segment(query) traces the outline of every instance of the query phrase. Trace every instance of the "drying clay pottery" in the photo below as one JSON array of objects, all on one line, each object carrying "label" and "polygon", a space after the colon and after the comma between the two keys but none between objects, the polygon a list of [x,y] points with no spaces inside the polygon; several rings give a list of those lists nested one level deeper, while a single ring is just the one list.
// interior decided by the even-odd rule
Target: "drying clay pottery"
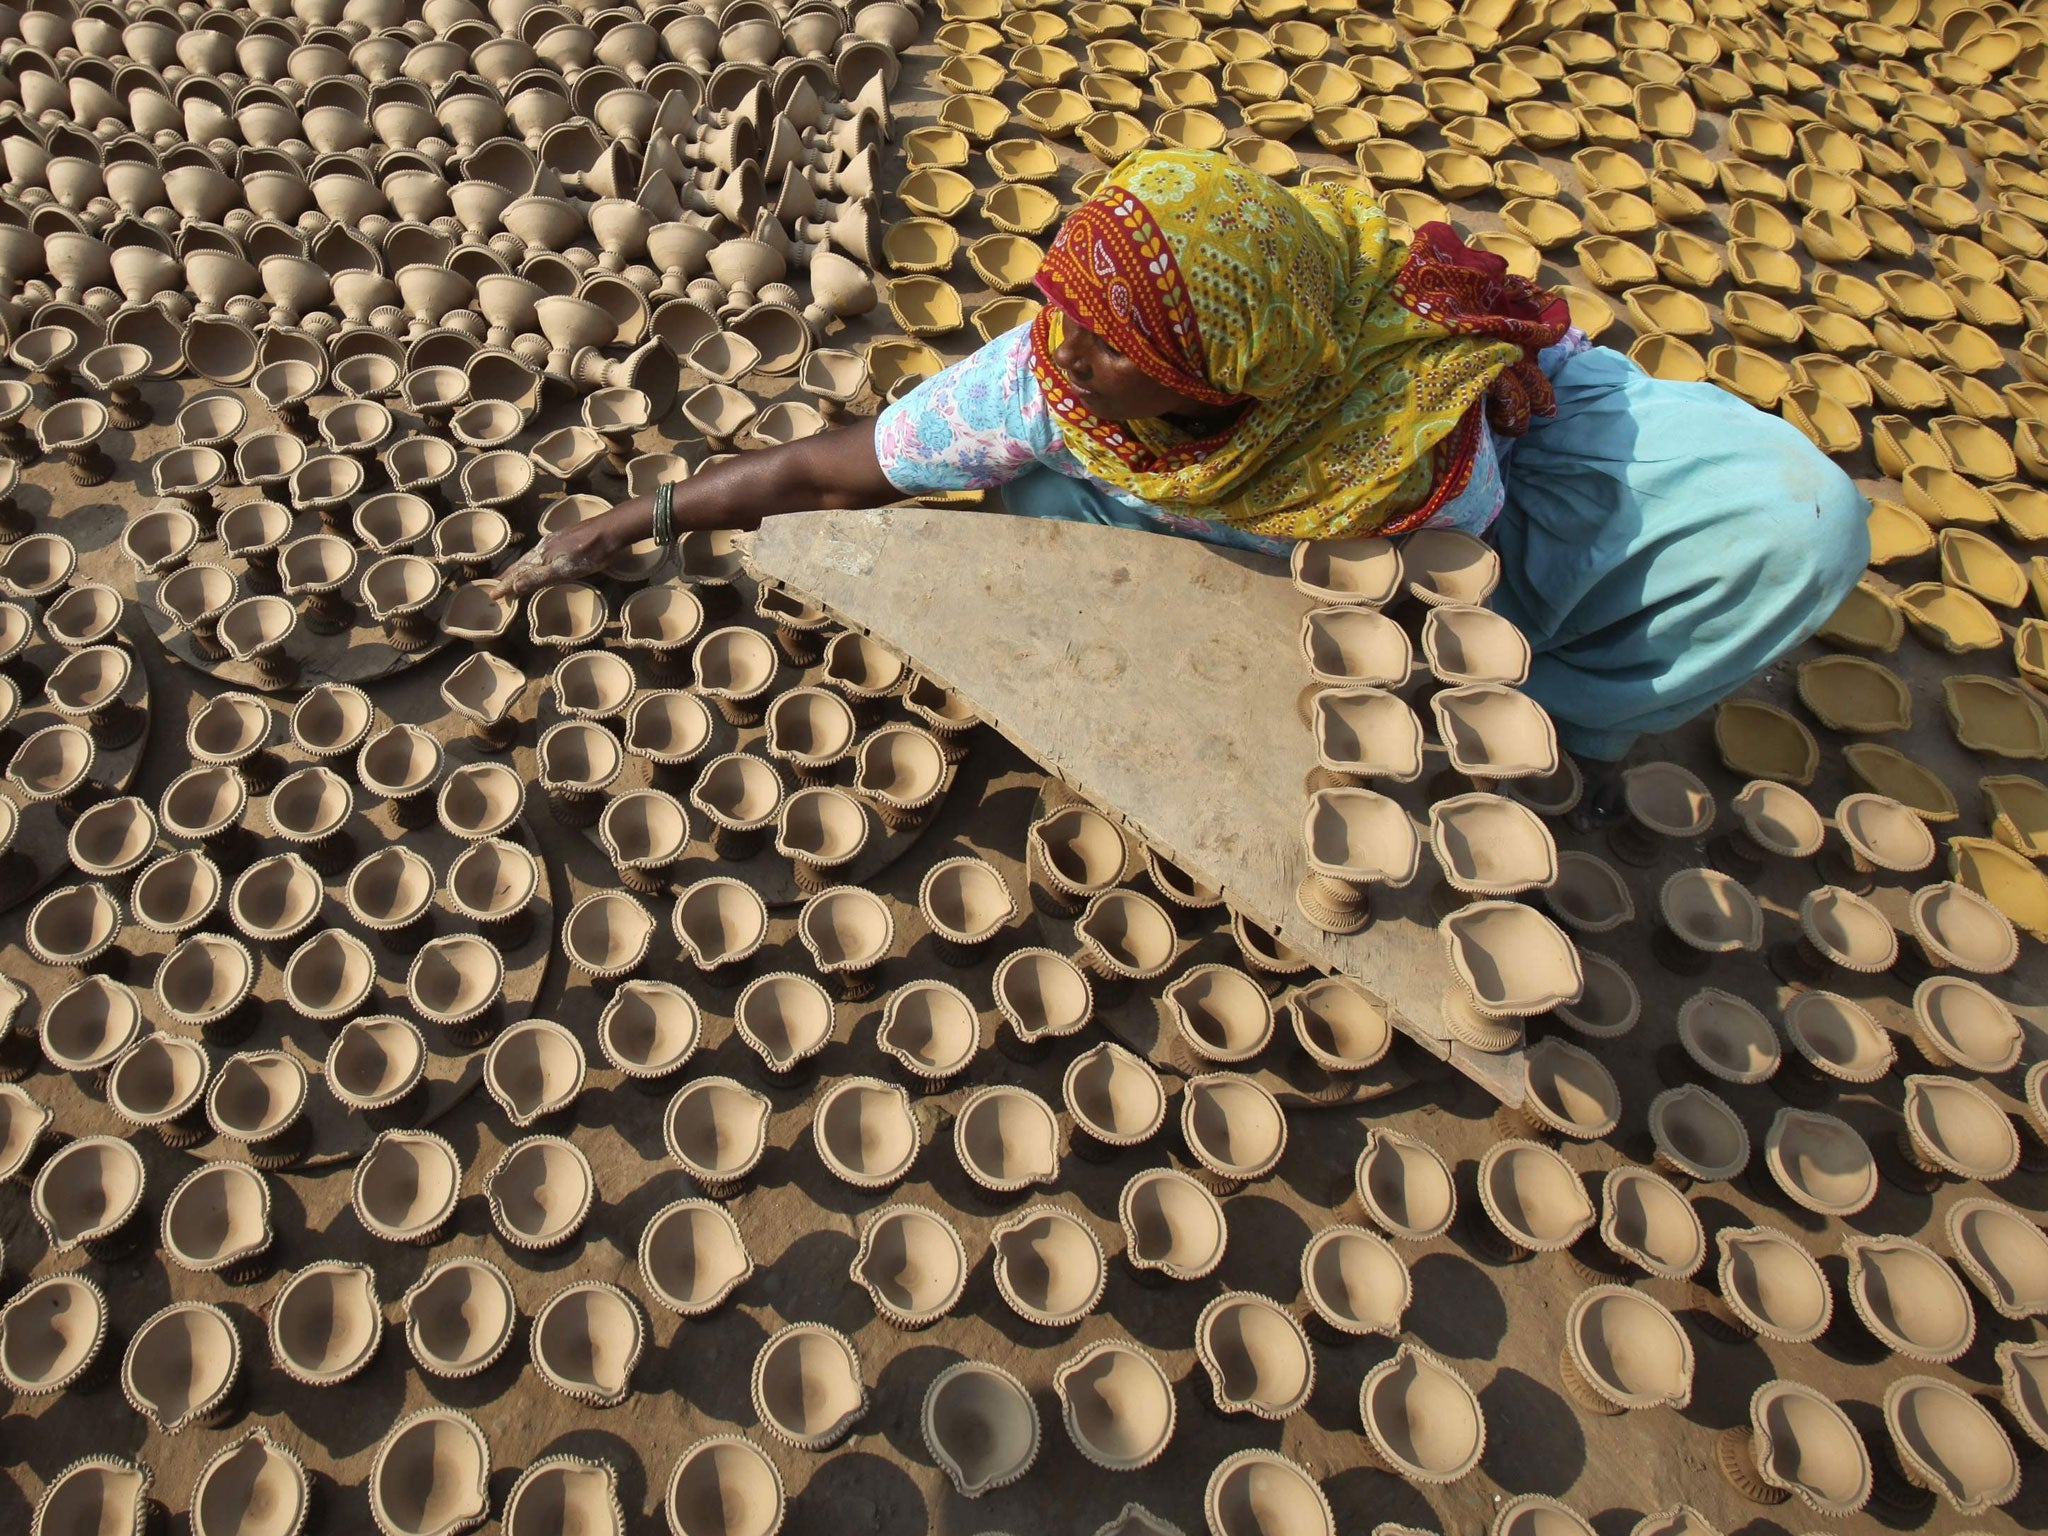
[{"label": "drying clay pottery", "polygon": [[535,1368],[548,1384],[567,1396],[597,1409],[617,1406],[631,1394],[631,1376],[645,1345],[646,1325],[639,1305],[627,1292],[603,1282],[583,1281],[564,1287],[543,1303],[533,1319],[530,1347]]},{"label": "drying clay pottery", "polygon": [[1694,1274],[1706,1257],[1706,1237],[1699,1217],[1685,1197],[1656,1173],[1633,1166],[1611,1169],[1602,1181],[1602,1214],[1599,1230],[1603,1243],[1616,1254],[1659,1278],[1682,1279]]},{"label": "drying clay pottery", "polygon": [[1107,1278],[1106,1263],[1099,1243],[1085,1223],[1059,1207],[1038,1204],[1001,1223],[991,1231],[995,1278],[1001,1296],[1021,1318],[1045,1326],[1067,1326],[1091,1312],[1100,1300]]},{"label": "drying clay pottery", "polygon": [[1369,1370],[1360,1389],[1359,1414],[1373,1455],[1400,1476],[1428,1485],[1445,1485],[1462,1479],[1476,1467],[1486,1443],[1486,1420],[1477,1396],[1453,1368],[1430,1351],[1405,1341],[1392,1358]]},{"label": "drying clay pottery", "polygon": [[459,1379],[480,1373],[497,1360],[510,1343],[516,1330],[517,1308],[511,1284],[497,1266],[486,1259],[457,1257],[441,1261],[428,1270],[401,1300],[408,1346],[422,1369],[441,1377]]},{"label": "drying clay pottery", "polygon": [[1997,1421],[1972,1397],[1950,1383],[1925,1376],[1905,1376],[1891,1383],[1884,1396],[1884,1419],[1908,1481],[1941,1494],[1958,1513],[1974,1516],[2011,1500],[2019,1492],[2020,1467],[2010,1443]]},{"label": "drying clay pottery", "polygon": [[1360,1227],[1334,1226],[1319,1232],[1303,1249],[1300,1265],[1303,1291],[1318,1319],[1341,1335],[1380,1334],[1395,1337],[1414,1290],[1406,1263],[1383,1238]]},{"label": "drying clay pottery", "polygon": [[1966,1351],[1975,1335],[1975,1316],[1967,1292],[1953,1270],[1933,1251],[1903,1236],[1850,1237],[1843,1244],[1849,1265],[1847,1290],[1858,1317],[1883,1346],[1912,1360],[1944,1364]]},{"label": "drying clay pottery", "polygon": [[1809,1342],[1826,1330],[1833,1316],[1833,1294],[1817,1262],[1797,1240],[1774,1227],[1760,1226],[1723,1229],[1717,1236],[1721,1254],[1716,1275],[1719,1293],[1737,1322],[1762,1337],[1786,1343]]},{"label": "drying clay pottery", "polygon": [[1827,1515],[1855,1514],[1869,1500],[1873,1473],[1865,1446],[1850,1420],[1835,1403],[1810,1387],[1792,1381],[1774,1380],[1758,1388],[1749,1402],[1750,1426],[1726,1431],[1719,1445],[1719,1466],[1740,1493],[1757,1502],[1776,1503],[1793,1494],[1812,1509]]},{"label": "drying clay pottery", "polygon": [[1093,1464],[1108,1471],[1133,1471],[1152,1464],[1170,1443],[1177,1422],[1174,1387],[1152,1355],[1132,1344],[1108,1338],[1090,1346],[1060,1367],[1053,1378],[1068,1434],[1076,1449]]},{"label": "drying clay pottery", "polygon": [[490,1448],[482,1432],[469,1417],[449,1409],[428,1406],[400,1421],[379,1444],[369,1474],[370,1509],[383,1536],[452,1536],[480,1525],[489,1513]]},{"label": "drying clay pottery", "polygon": [[[1478,901],[1445,917],[1439,926],[1447,954],[1463,986],[1463,999],[1483,1023],[1544,1013],[1559,1004],[1576,1000],[1584,990],[1585,972],[1577,949],[1554,924],[1531,908],[1510,901]],[[1448,1007],[1444,1013],[1448,1027],[1465,1023]]]},{"label": "drying clay pottery", "polygon": [[2018,936],[2009,918],[1981,895],[1953,881],[1925,885],[1915,892],[1908,908],[1911,930],[1929,964],[1984,974],[1996,974],[2009,968],[2018,958]]},{"label": "drying clay pottery", "polygon": [[764,1343],[756,1357],[751,1374],[752,1405],[765,1428],[799,1450],[824,1450],[842,1440],[868,1409],[868,1394],[860,1376],[860,1362],[852,1344],[842,1334],[819,1323],[794,1323],[781,1328]]},{"label": "drying clay pottery", "polygon": [[920,1083],[935,1086],[955,1076],[968,1065],[979,1046],[979,1016],[973,1003],[958,989],[936,981],[918,979],[892,992],[877,1028],[876,1043]]},{"label": "drying clay pottery", "polygon": [[1610,1133],[1619,1121],[1621,1103],[1619,1089],[1605,1067],[1589,1052],[1555,1038],[1546,1038],[1525,1050],[1523,1115],[1547,1132],[1577,1140],[1595,1140]]},{"label": "drying clay pottery", "polygon": [[620,984],[598,1019],[598,1042],[608,1062],[635,1084],[650,1088],[685,1067],[701,1042],[702,1018],[696,1003],[680,988],[667,983],[634,980]]},{"label": "drying clay pottery", "polygon": [[1782,1053],[1774,1029],[1753,1005],[1721,989],[1708,987],[1690,997],[1679,1009],[1677,1020],[1679,1042],[1688,1058],[1716,1079],[1739,1085],[1753,1085],[1769,1079],[1779,1068]]},{"label": "drying clay pottery", "polygon": [[427,1132],[388,1130],[380,1133],[354,1169],[351,1197],[358,1218],[369,1232],[390,1241],[427,1244],[438,1237],[452,1214],[461,1192],[462,1163],[452,1147],[444,1139]]},{"label": "drying clay pottery", "polygon": [[72,1532],[103,1532],[113,1536],[140,1536],[147,1528],[157,1507],[149,1496],[154,1474],[148,1466],[109,1455],[91,1455],[69,1464],[48,1483],[37,1506],[29,1529],[33,1536],[52,1536]]},{"label": "drying clay pottery", "polygon": [[81,1273],[56,1273],[28,1285],[0,1311],[0,1375],[13,1392],[27,1399],[62,1391],[83,1379],[98,1361],[108,1330],[110,1315],[107,1300],[97,1284]]},{"label": "drying clay pottery", "polygon": [[1865,1208],[1874,1197],[1879,1183],[1876,1164],[1862,1137],[1844,1122],[1832,1116],[1789,1108],[1779,1109],[1765,1140],[1765,1163],[1774,1181],[1796,1204],[1822,1214],[1847,1217]]},{"label": "drying clay pottery", "polygon": [[1786,1061],[1795,1068],[1800,1062],[1824,1077],[1854,1083],[1873,1082],[1890,1071],[1897,1053],[1889,1037],[1862,1008],[1837,994],[1824,991],[1804,991],[1794,996],[1786,1005],[1782,1019],[1785,1035],[1797,1054]]},{"label": "drying clay pottery", "polygon": [[1476,1182],[1486,1217],[1515,1253],[1555,1251],[1574,1243],[1593,1223],[1596,1212],[1578,1175],[1560,1155],[1532,1141],[1502,1140],[1490,1147],[1480,1163]]},{"label": "drying clay pottery", "polygon": [[190,1519],[195,1536],[297,1536],[308,1516],[312,1497],[310,1477],[298,1457],[259,1427],[228,1444],[208,1462],[195,1480],[190,1498]]},{"label": "drying clay pottery", "polygon": [[1456,1186],[1441,1158],[1424,1143],[1395,1131],[1380,1129],[1369,1132],[1353,1173],[1358,1198],[1375,1224],[1399,1241],[1427,1241],[1447,1231],[1456,1213]]},{"label": "drying clay pottery", "polygon": [[1006,1371],[984,1362],[962,1360],[938,1374],[925,1394],[920,1420],[924,1443],[962,1497],[973,1498],[1016,1481],[1031,1468],[1039,1448],[1040,1428],[1036,1409],[1025,1387]]},{"label": "drying clay pottery", "polygon": [[1033,1184],[1055,1183],[1059,1164],[1059,1127],[1051,1108],[1035,1095],[1017,1087],[989,1086],[975,1090],[960,1107],[954,1122],[954,1147],[962,1167],[980,1187],[998,1194],[1013,1194]]},{"label": "drying clay pottery", "polygon": [[1184,1084],[1180,1120],[1184,1141],[1204,1170],[1216,1181],[1245,1182],[1264,1177],[1276,1167],[1287,1143],[1286,1116],[1273,1096],[1249,1076],[1219,1072],[1191,1078]]},{"label": "drying clay pottery", "polygon": [[1663,1168],[1707,1183],[1731,1179],[1747,1165],[1750,1148],[1745,1126],[1724,1101],[1702,1088],[1686,1083],[1658,1094],[1649,1107],[1649,1127],[1656,1150],[1656,1159]]},{"label": "drying clay pottery", "polygon": [[1204,1513],[1212,1536],[1332,1536],[1338,1529],[1327,1500],[1313,1478],[1296,1463],[1268,1450],[1244,1450],[1229,1456],[1213,1470],[1204,1492]]},{"label": "drying clay pottery", "polygon": [[965,1251],[954,1228],[942,1217],[921,1205],[901,1204],[885,1207],[868,1222],[850,1269],[851,1278],[866,1291],[879,1312],[894,1325],[905,1330],[923,1328],[950,1310],[964,1290],[968,1269]]},{"label": "drying clay pottery", "polygon": [[116,1257],[131,1247],[139,1232],[146,1173],[142,1159],[125,1140],[108,1137],[86,1137],[66,1143],[46,1160],[35,1176],[30,1203],[54,1253],[67,1253],[82,1247],[97,1256]]},{"label": "drying clay pottery", "polygon": [[1292,1316],[1269,1299],[1249,1292],[1228,1291],[1209,1302],[1196,1322],[1195,1351],[1208,1376],[1218,1411],[1229,1413],[1247,1412],[1264,1419],[1281,1420],[1299,1409],[1307,1400],[1314,1383],[1314,1358],[1309,1342]]},{"label": "drying clay pottery", "polygon": [[664,1139],[670,1154],[707,1193],[717,1196],[733,1191],[757,1165],[766,1147],[770,1101],[728,1077],[713,1076],[691,1080],[672,1097],[664,1117]]},{"label": "drying clay pottery", "polygon": [[1952,1257],[2000,1315],[2016,1320],[2048,1311],[2048,1236],[2024,1214],[1998,1201],[1972,1197],[1950,1206],[1944,1224]]},{"label": "drying clay pottery", "polygon": [[1212,1272],[1222,1260],[1229,1235],[1223,1209],[1215,1197],[1190,1176],[1168,1169],[1142,1171],[1126,1183],[1119,1199],[1119,1218],[1126,1237],[1126,1258],[1143,1275],[1157,1275],[1169,1280],[1197,1280]]},{"label": "drying clay pottery", "polygon": [[242,1363],[242,1343],[233,1321],[221,1309],[199,1301],[170,1304],[147,1319],[137,1330],[126,1351],[121,1370],[121,1390],[131,1406],[159,1432],[170,1435],[192,1426],[215,1427],[233,1413],[231,1398],[239,1382]]},{"label": "drying clay pottery", "polygon": [[1392,1042],[1393,1031],[1383,1007],[1360,988],[1341,977],[1324,978],[1291,994],[1285,1005],[1298,1044],[1318,1065],[1330,1073],[1367,1071],[1384,1057]]},{"label": "drying clay pottery", "polygon": [[222,1161],[203,1165],[184,1177],[165,1204],[161,1226],[163,1244],[174,1264],[195,1272],[219,1272],[232,1281],[252,1279],[273,1240],[270,1187],[260,1172],[238,1161]]},{"label": "drying clay pottery", "polygon": [[832,1174],[861,1189],[883,1189],[905,1177],[919,1150],[920,1132],[905,1089],[873,1078],[853,1077],[837,1080],[817,1101],[812,1120],[812,1133],[821,1159]]},{"label": "drying clay pottery", "polygon": [[384,1324],[373,1273],[367,1266],[329,1261],[312,1264],[285,1280],[270,1308],[270,1344],[275,1361],[295,1380],[308,1385],[331,1385],[346,1381],[365,1368],[377,1350]]},{"label": "drying clay pottery", "polygon": [[1078,1130],[1105,1150],[1133,1146],[1145,1141],[1162,1126],[1168,1105],[1165,1087],[1149,1063],[1114,1042],[1104,1042],[1075,1057],[1063,1076],[1063,1097]]},{"label": "drying clay pottery", "polygon": [[1595,855],[1571,849],[1557,854],[1558,870],[1555,880],[1540,893],[1544,905],[1560,923],[1574,931],[1591,934],[1610,932],[1632,920],[1636,912],[1631,894],[1619,872]]},{"label": "drying clay pottery", "polygon": [[485,1179],[484,1192],[497,1230],[507,1242],[521,1249],[542,1250],[555,1247],[572,1237],[586,1218],[595,1197],[595,1178],[583,1153],[571,1142],[558,1137],[534,1136],[511,1143]]},{"label": "drying clay pottery", "polygon": [[1606,1414],[1662,1406],[1682,1408],[1690,1401],[1694,1368],[1694,1351],[1685,1329],[1665,1306],[1642,1292],[1623,1285],[1600,1285],[1580,1294],[1568,1314],[1560,1367],[1567,1392],[1581,1405]]},{"label": "drying clay pottery", "polygon": [[1914,1164],[1924,1170],[1992,1183],[2004,1178],[2016,1168],[2020,1151],[2017,1135],[2004,1111],[1982,1090],[1945,1075],[1909,1075],[1905,1080],[1903,1149]]}]

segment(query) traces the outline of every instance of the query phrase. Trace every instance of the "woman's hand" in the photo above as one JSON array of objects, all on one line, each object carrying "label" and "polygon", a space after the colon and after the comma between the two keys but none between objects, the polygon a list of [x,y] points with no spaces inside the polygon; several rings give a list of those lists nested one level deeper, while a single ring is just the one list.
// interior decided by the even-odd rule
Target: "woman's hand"
[{"label": "woman's hand", "polygon": [[487,591],[492,600],[519,599],[543,586],[582,579],[602,569],[634,542],[632,530],[618,514],[629,509],[624,505],[602,515],[550,533],[496,579]]}]

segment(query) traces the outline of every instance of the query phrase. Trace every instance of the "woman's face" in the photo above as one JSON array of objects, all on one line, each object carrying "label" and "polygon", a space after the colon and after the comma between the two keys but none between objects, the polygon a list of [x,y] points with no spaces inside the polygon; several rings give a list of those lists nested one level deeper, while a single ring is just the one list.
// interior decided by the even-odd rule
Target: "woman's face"
[{"label": "woman's face", "polygon": [[1158,383],[1121,352],[1068,316],[1063,327],[1063,338],[1053,352],[1054,361],[1080,401],[1095,417],[1114,422],[1211,412],[1213,407]]}]

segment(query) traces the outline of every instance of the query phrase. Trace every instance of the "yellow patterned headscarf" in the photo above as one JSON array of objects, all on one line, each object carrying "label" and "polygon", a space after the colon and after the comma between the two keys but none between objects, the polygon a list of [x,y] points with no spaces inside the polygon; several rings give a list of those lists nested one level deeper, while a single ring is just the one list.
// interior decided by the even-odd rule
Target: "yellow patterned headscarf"
[{"label": "yellow patterned headscarf", "polygon": [[[1384,211],[1363,191],[1333,184],[1290,190],[1218,153],[1147,151],[1126,158],[1056,236],[1037,280],[1048,301],[1033,329],[1032,365],[1069,448],[1091,474],[1155,506],[1282,537],[1309,538],[1392,532],[1418,524],[1465,486],[1476,447],[1482,401],[1498,429],[1514,434],[1552,406],[1534,354],[1563,336],[1569,320],[1564,301],[1507,274],[1501,259],[1466,249],[1446,225],[1425,225],[1406,247],[1392,237]],[[1052,355],[1069,323],[1097,333],[1158,381],[1211,404],[1243,403],[1231,425],[1211,438],[1195,438],[1165,421],[1103,422],[1078,403]]]}]

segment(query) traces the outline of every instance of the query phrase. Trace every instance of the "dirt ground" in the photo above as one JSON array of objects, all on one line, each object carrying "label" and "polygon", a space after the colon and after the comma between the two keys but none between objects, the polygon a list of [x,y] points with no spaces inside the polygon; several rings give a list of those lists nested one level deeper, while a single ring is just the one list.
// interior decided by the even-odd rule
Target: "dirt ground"
[{"label": "dirt ground", "polygon": [[[260,1424],[303,1457],[318,1483],[317,1530],[369,1530],[363,1485],[377,1441],[407,1411],[438,1402],[469,1412],[490,1438],[494,1508],[523,1467],[545,1453],[575,1452],[615,1467],[632,1536],[661,1531],[660,1497],[679,1452],[701,1435],[738,1428],[767,1449],[790,1491],[790,1532],[1090,1533],[1133,1500],[1195,1534],[1209,1469],[1244,1446],[1279,1448],[1318,1476],[1346,1536],[1388,1521],[1476,1536],[1507,1497],[1537,1492],[1562,1498],[1608,1536],[1683,1500],[1725,1533],[1793,1533],[1822,1523],[1795,1504],[1765,1511],[1738,1498],[1713,1465],[1716,1435],[1745,1420],[1750,1393],[1773,1376],[1806,1382],[1842,1402],[1875,1452],[1888,1445],[1877,1404],[1909,1362],[1879,1355],[1852,1320],[1814,1346],[1728,1345],[1693,1327],[1699,1369],[1690,1406],[1607,1418],[1580,1413],[1560,1391],[1557,1360],[1566,1309],[1591,1280],[1561,1254],[1503,1267],[1481,1255],[1465,1227],[1404,1250],[1415,1284],[1404,1332],[1448,1359],[1480,1394],[1489,1434],[1479,1472],[1447,1489],[1422,1488],[1363,1465],[1357,1388],[1394,1341],[1318,1342],[1310,1403],[1283,1425],[1217,1415],[1190,1345],[1196,1314],[1225,1288],[1297,1301],[1301,1245],[1338,1216],[1365,1131],[1384,1125],[1424,1138],[1453,1166],[1469,1213],[1477,1160],[1498,1136],[1489,1097],[1403,1043],[1398,1055],[1419,1081],[1366,1107],[1290,1111],[1290,1142],[1276,1174],[1226,1198],[1230,1252],[1208,1280],[1160,1290],[1140,1285],[1120,1258],[1117,1191],[1139,1169],[1187,1160],[1172,1131],[1103,1165],[1068,1157],[1051,1200],[1085,1219],[1112,1257],[1101,1306],[1073,1329],[1035,1328],[1006,1308],[989,1277],[988,1230],[1018,1205],[986,1199],[961,1175],[949,1139],[957,1092],[921,1101],[927,1144],[908,1180],[885,1196],[862,1196],[826,1174],[809,1139],[810,1106],[828,1081],[852,1073],[892,1074],[873,1042],[881,1000],[845,1006],[813,1080],[766,1090],[775,1104],[770,1151],[751,1187],[731,1203],[758,1269],[730,1305],[689,1322],[654,1308],[632,1399],[610,1412],[585,1408],[552,1391],[531,1368],[524,1333],[494,1368],[463,1383],[424,1376],[405,1350],[396,1300],[433,1260],[486,1254],[513,1279],[524,1320],[564,1283],[597,1278],[642,1294],[634,1250],[649,1216],[692,1190],[661,1144],[662,1100],[624,1084],[595,1048],[594,1024],[608,993],[574,976],[555,954],[532,1010],[577,1032],[591,1064],[571,1132],[595,1170],[599,1198],[577,1239],[544,1256],[512,1251],[494,1234],[480,1185],[513,1133],[485,1093],[473,1091],[435,1125],[464,1159],[464,1196],[447,1240],[429,1251],[377,1242],[355,1221],[346,1165],[274,1175],[277,1272],[241,1288],[179,1272],[152,1250],[88,1270],[109,1290],[117,1348],[147,1315],[173,1299],[218,1301],[242,1329],[249,1392],[244,1416],[224,1429],[161,1437],[122,1404],[118,1389],[7,1402],[0,1423],[0,1530],[24,1531],[45,1484],[77,1456],[109,1450],[145,1461],[179,1530],[198,1469],[231,1437]],[[956,972],[934,957],[914,905],[921,870],[957,851],[988,857],[1022,896],[1024,835],[1043,777],[1010,747],[983,731],[934,823],[909,857],[872,883],[896,912],[899,940],[882,985],[938,974],[986,1005],[995,957]],[[1090,1341],[1126,1335],[1154,1352],[1177,1382],[1178,1430],[1165,1456],[1139,1474],[1103,1474],[1078,1455],[1061,1426],[1052,1373]],[[1032,1389],[1042,1424],[1041,1455],[1025,1479],[974,1502],[957,1497],[920,1438],[919,1409],[930,1380],[960,1357],[1001,1364]],[[376,1361],[346,1387],[297,1387],[268,1359],[264,1310],[287,1272],[319,1257],[362,1261],[375,1268],[388,1323]],[[827,1454],[793,1452],[756,1428],[747,1371],[766,1336],[790,1320],[824,1321],[853,1337],[873,1403],[851,1438]],[[864,1214],[892,1199],[926,1203],[956,1223],[974,1270],[954,1312],[926,1332],[901,1333],[846,1278]],[[147,461],[167,446],[179,387],[149,387],[159,426],[108,440],[121,471],[110,486],[76,493],[52,463],[28,470],[20,504],[79,544],[85,576],[136,592],[117,540],[125,518],[148,503]],[[1610,1141],[1562,1149],[1585,1174],[1646,1157],[1644,1117],[1677,1005],[1699,984],[1667,974],[1648,956],[1648,916],[1589,945],[1627,962],[1645,994],[1642,1026],[1598,1050],[1624,1092],[1623,1128]],[[1807,1217],[1749,1180],[1692,1191],[1708,1227],[1762,1220],[1796,1231],[1841,1286],[1840,1241],[1848,1231],[1908,1233],[1945,1250],[1940,1215],[1970,1187],[1915,1195],[1887,1177],[1874,1204],[1848,1225]],[[134,791],[152,802],[184,766],[183,727],[209,684],[163,654],[132,612],[127,629],[151,684],[156,723]],[[1842,1529],[2021,1532],[2048,1527],[2048,1458],[2007,1424],[2025,1469],[2018,1499],[1974,1520],[1925,1504],[1836,1522]],[[1945,774],[1979,832],[1974,782],[1986,769],[1956,749],[1939,717],[1940,659],[1912,640],[1894,663],[1913,686],[1917,725],[1896,743]],[[700,988],[663,930],[643,975],[690,984],[710,1031],[693,1068],[761,1084],[729,1021],[733,995]],[[558,912],[614,879],[594,844],[551,820],[536,793],[527,824],[547,862]],[[459,736],[436,691],[463,651],[456,646],[372,691],[383,716]],[[75,1262],[49,1255],[22,1185],[0,1191],[7,1291]],[[1989,1403],[1997,1394],[1996,1343],[2042,1335],[1979,1306],[1976,1343],[1942,1375]],[[1898,1074],[1843,1097],[1838,1111],[1867,1136],[1888,1173],[1909,1046]],[[1057,1105],[1068,1050],[1026,1065],[995,1049],[991,1008],[971,1081],[1020,1083]],[[42,1066],[28,1085],[76,1136],[116,1128],[97,1093]],[[267,1005],[249,1049],[284,1044],[317,1063],[330,1037],[276,1006],[278,965],[268,960],[259,993]],[[0,968],[33,994],[24,1023],[64,985],[22,947],[26,904],[0,918]],[[1737,787],[1700,723],[1641,750],[1699,770],[1725,805]],[[2020,967],[1998,985],[2029,1021],[2028,1061],[2048,1051],[2040,950],[2029,941]],[[1704,977],[1776,1014],[1788,993],[1758,958],[1739,959]],[[173,1184],[216,1144],[176,1154],[143,1140],[152,1221]],[[1773,940],[1784,937],[1810,871],[1779,868],[1766,880]],[[1184,929],[1182,965],[1238,957],[1215,914]],[[1908,1020],[1905,989],[1883,980],[1841,988],[1896,1030]],[[1726,1091],[1758,1146],[1780,1100],[1765,1087]],[[2038,1218],[2048,1215],[2048,1175],[2016,1174],[1993,1193]],[[1653,912],[1656,884],[1700,851],[1672,847],[1651,871],[1628,871],[1640,914]],[[1003,942],[1076,949],[1070,926],[1032,913]],[[758,968],[810,970],[784,913]],[[527,693],[512,763],[531,779],[538,686]],[[1813,801],[1826,810],[1847,788],[1833,739]],[[1642,1287],[1689,1317],[1700,1298],[1689,1284],[1647,1280]],[[907,123],[931,110],[922,55],[906,77]],[[1142,993],[1105,1026],[1142,1036],[1156,1002]],[[403,1012],[403,975],[386,969],[373,1011]],[[1756,691],[1785,703],[1790,669],[1778,669]],[[1988,1086],[2014,1111],[2017,1073]],[[1560,847],[1603,848],[1559,825]]]}]

